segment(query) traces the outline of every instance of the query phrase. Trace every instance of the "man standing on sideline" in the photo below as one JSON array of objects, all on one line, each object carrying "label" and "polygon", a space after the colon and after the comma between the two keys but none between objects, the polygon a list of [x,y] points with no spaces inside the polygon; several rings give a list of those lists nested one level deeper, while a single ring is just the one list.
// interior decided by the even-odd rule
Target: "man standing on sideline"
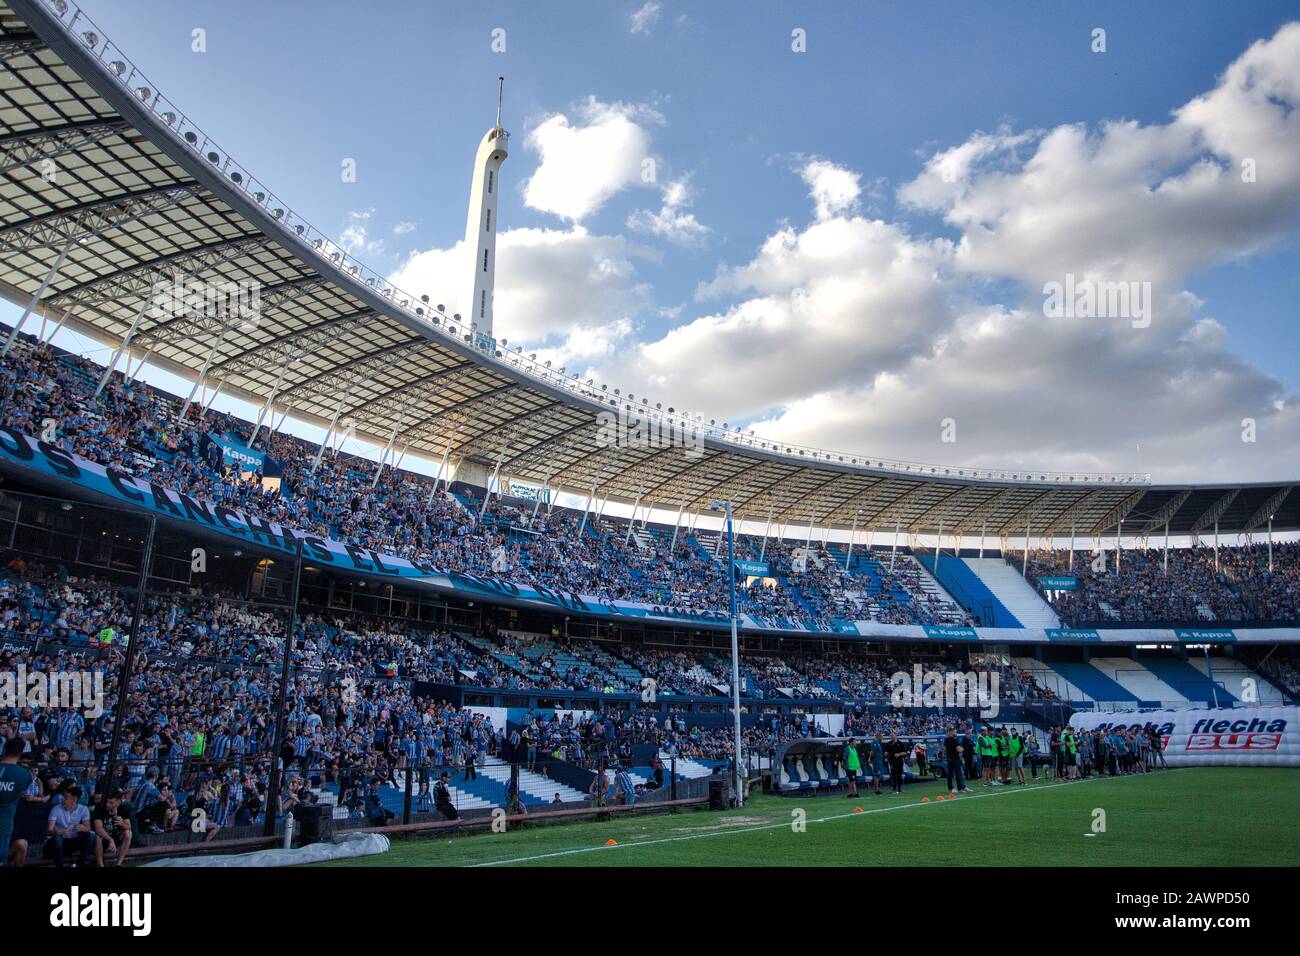
[{"label": "man standing on sideline", "polygon": [[1031,729],[1026,735],[1024,739],[1025,752],[1031,768],[1031,777],[1036,780],[1038,776],[1038,765],[1041,754],[1037,738]]},{"label": "man standing on sideline", "polygon": [[960,745],[963,751],[965,780],[973,780],[976,773],[975,766],[976,747],[974,737],[972,736],[973,726],[969,723],[964,726],[959,738]]},{"label": "man standing on sideline", "polygon": [[951,795],[955,796],[959,791],[965,793],[970,792],[966,786],[963,765],[965,754],[965,749],[956,733],[955,728],[949,727],[944,742],[944,746],[947,774],[947,782]]},{"label": "man standing on sideline", "polygon": [[1149,731],[1149,735],[1151,750],[1153,757],[1153,768],[1156,766],[1167,769],[1168,765],[1164,755],[1164,742],[1157,729],[1153,727]]},{"label": "man standing on sideline", "polygon": [[891,732],[890,738],[883,748],[888,760],[892,792],[900,795],[903,791],[903,782],[904,762],[907,754],[911,749],[909,744],[899,739],[897,732]]},{"label": "man standing on sideline", "polygon": [[885,760],[884,753],[884,746],[882,734],[878,732],[870,745],[871,768],[874,788],[874,794],[881,795],[881,784],[885,773],[884,766]]},{"label": "man standing on sideline", "polygon": [[1018,729],[1013,727],[1009,743],[1011,766],[1014,771],[1017,781],[1021,785],[1026,784],[1023,768],[1025,746],[1024,740],[1020,735]]},{"label": "man standing on sideline", "polygon": [[991,729],[986,726],[980,733],[978,739],[978,745],[981,768],[982,784],[987,787],[997,785],[995,778],[996,762],[996,743],[991,733]]},{"label": "man standing on sideline", "polygon": [[853,798],[858,797],[857,779],[861,771],[861,762],[856,745],[856,738],[850,738],[844,748],[844,763],[848,784],[848,797]]}]

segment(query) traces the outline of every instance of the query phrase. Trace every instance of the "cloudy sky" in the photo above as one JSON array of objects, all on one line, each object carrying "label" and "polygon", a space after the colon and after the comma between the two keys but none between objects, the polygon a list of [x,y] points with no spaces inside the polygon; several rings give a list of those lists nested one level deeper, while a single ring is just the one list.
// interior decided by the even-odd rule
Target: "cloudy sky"
[{"label": "cloudy sky", "polygon": [[[1300,22],[1292,3],[951,5],[639,2],[514,4],[323,3],[282,9],[261,4],[82,1],[85,8],[170,97],[308,218],[408,291],[457,307],[467,259],[461,246],[472,153],[494,115],[497,74],[507,76],[504,125],[512,132],[500,212],[495,333],[613,387],[784,440],[877,456],[960,465],[1151,472],[1155,481],[1293,479],[1300,471],[1300,109]],[[1045,284],[1133,283],[1145,315],[1046,315]],[[206,30],[206,53],[191,51],[194,28]]]}]

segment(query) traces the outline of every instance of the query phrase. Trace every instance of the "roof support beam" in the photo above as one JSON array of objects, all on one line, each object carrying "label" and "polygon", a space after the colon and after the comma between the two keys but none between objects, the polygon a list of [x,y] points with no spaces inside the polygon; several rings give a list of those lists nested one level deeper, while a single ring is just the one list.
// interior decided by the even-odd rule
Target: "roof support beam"
[{"label": "roof support beam", "polygon": [[96,120],[43,127],[29,131],[0,136],[0,174],[7,174],[16,169],[61,156],[115,135],[130,126],[121,118],[112,120]]},{"label": "roof support beam", "polygon": [[1272,519],[1276,512],[1282,505],[1294,489],[1295,485],[1288,485],[1281,488],[1267,499],[1250,518],[1243,529],[1243,533],[1250,533]]},{"label": "roof support beam", "polygon": [[0,35],[0,61],[6,64],[11,60],[27,55],[33,54],[46,48],[45,42],[34,32]]},{"label": "roof support beam", "polygon": [[1143,536],[1168,525],[1172,518],[1192,494],[1190,490],[1183,490],[1174,496],[1168,501],[1147,521],[1139,526],[1133,533],[1139,536]]},{"label": "roof support beam", "polygon": [[55,210],[0,230],[0,253],[15,254],[58,245],[74,240],[87,240],[121,228],[146,216],[159,213],[201,192],[202,188],[196,183],[152,187]]},{"label": "roof support beam", "polygon": [[88,282],[61,291],[50,297],[49,302],[64,308],[83,301],[100,301],[151,295],[159,282],[171,282],[177,273],[197,275],[267,244],[269,240],[262,234],[220,241],[158,257],[133,267],[102,275]]},{"label": "roof support beam", "polygon": [[1227,509],[1241,492],[1241,488],[1235,488],[1220,496],[1193,524],[1189,529],[1190,533],[1194,534],[1217,523]]}]

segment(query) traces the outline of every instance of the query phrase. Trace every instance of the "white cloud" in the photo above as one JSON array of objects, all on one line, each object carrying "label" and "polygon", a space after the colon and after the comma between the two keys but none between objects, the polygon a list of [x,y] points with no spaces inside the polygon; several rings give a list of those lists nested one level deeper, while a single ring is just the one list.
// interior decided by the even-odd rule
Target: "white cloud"
[{"label": "white cloud", "polygon": [[347,221],[339,236],[338,246],[348,254],[363,259],[380,255],[384,250],[384,240],[372,240],[368,238],[368,224],[375,210],[371,209],[366,211],[353,211],[349,213]]},{"label": "white cloud", "polygon": [[[637,280],[634,260],[642,253],[621,237],[592,234],[579,225],[565,230],[515,229],[498,234],[496,285],[493,303],[495,335],[520,343],[562,342],[582,334],[593,335],[638,313],[648,300],[649,290]],[[443,303],[449,313],[460,311],[465,258],[463,241],[448,249],[431,249],[412,254],[400,269],[389,278],[395,285],[417,296],[428,293],[433,303]]]},{"label": "white cloud", "polygon": [[576,120],[557,113],[545,119],[527,136],[526,145],[540,154],[540,161],[534,173],[524,184],[524,201],[529,207],[577,222],[587,218],[618,192],[642,180],[643,161],[649,156],[649,139],[645,126],[663,123],[661,115],[647,106],[600,102],[592,96],[575,108]]},{"label": "white cloud", "polygon": [[687,176],[667,184],[662,191],[662,203],[658,213],[643,209],[637,210],[629,215],[626,224],[631,231],[653,235],[681,245],[687,245],[699,242],[710,232],[709,228],[698,221],[695,215],[687,210],[694,201]]},{"label": "white cloud", "polygon": [[632,13],[630,30],[631,34],[649,34],[658,21],[662,12],[662,4],[653,0],[649,0]]},{"label": "white cloud", "polygon": [[[699,290],[697,301],[731,303],[599,363],[605,382],[719,420],[743,421],[771,438],[890,457],[963,466],[1152,471],[1157,480],[1258,480],[1282,478],[1300,469],[1300,397],[1232,351],[1227,331],[1182,284],[1210,264],[1249,256],[1295,231],[1300,206],[1300,26],[1292,24],[1242,54],[1212,91],[1175,110],[1169,124],[1107,123],[1094,132],[1072,124],[1045,131],[981,133],[932,157],[921,174],[898,193],[904,203],[940,214],[958,234],[956,240],[920,238],[905,224],[864,217],[857,173],[819,159],[799,171],[809,187],[811,222],[778,227],[748,263],[722,270]],[[1049,319],[1042,314],[1041,283],[1064,274],[1150,280],[1156,317],[1148,329],[1124,319]],[[1256,159],[1258,182],[1242,182],[1242,159]],[[944,418],[956,420],[957,443],[941,442]],[[1258,441],[1241,441],[1244,418],[1258,423]],[[1024,293],[1006,292],[1008,278]]]},{"label": "white cloud", "polygon": [[394,225],[393,230],[394,235],[400,236],[409,234],[416,229],[416,224],[408,221],[403,221]]},{"label": "white cloud", "polygon": [[[1300,22],[1283,27],[1273,38],[1256,43],[1230,66],[1214,89],[1175,110],[1170,123],[1145,125],[1129,120],[1110,121],[1094,131],[1080,125],[1062,125],[1045,132],[977,134],[964,143],[933,155],[922,174],[899,191],[902,201],[939,214],[963,234],[958,259],[963,270],[1018,278],[1037,286],[1066,274],[1170,284],[1213,263],[1259,251],[1293,228],[1300,214],[1300,58]],[[1253,161],[1257,181],[1243,182],[1243,168]]]},{"label": "white cloud", "polygon": [[824,220],[841,214],[854,212],[861,192],[858,173],[824,160],[813,160],[806,163],[799,172],[808,186],[815,205],[815,215],[818,220]]}]

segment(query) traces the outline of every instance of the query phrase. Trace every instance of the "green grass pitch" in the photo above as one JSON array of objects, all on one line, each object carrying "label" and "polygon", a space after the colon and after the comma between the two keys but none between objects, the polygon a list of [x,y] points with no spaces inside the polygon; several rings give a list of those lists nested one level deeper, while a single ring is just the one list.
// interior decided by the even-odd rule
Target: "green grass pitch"
[{"label": "green grass pitch", "polygon": [[[462,836],[395,840],[386,854],[325,864],[331,866],[761,866],[944,865],[1243,866],[1300,864],[1300,769],[1196,768],[1061,784],[1053,782],[986,789],[975,782],[974,794],[937,801],[946,791],[933,784],[909,786],[904,795],[775,797],[756,794],[745,808],[722,812],[699,810],[560,825],[533,826],[497,835],[482,830]],[[1105,811],[1105,831],[1093,835],[1094,810]],[[804,832],[793,830],[794,810],[807,814]]]}]

